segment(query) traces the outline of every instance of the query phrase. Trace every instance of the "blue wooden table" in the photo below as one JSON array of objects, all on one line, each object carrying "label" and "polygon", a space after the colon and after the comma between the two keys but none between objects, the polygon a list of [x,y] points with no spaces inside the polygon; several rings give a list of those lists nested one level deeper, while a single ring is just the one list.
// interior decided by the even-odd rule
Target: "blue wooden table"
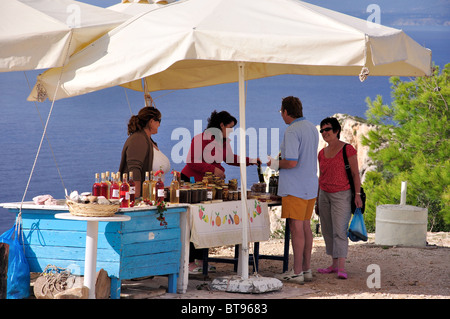
[{"label": "blue wooden table", "polygon": [[[120,299],[121,280],[150,276],[163,275],[168,275],[168,293],[177,293],[177,278],[180,266],[181,248],[180,215],[186,213],[187,207],[179,205],[170,207],[165,213],[167,227],[161,226],[157,218],[157,211],[155,207],[122,209],[118,214],[125,214],[130,216],[131,220],[123,222],[100,222],[98,228],[97,263],[97,271],[103,268],[111,279],[111,299]],[[29,263],[31,272],[42,272],[48,264],[59,267],[71,269],[72,273],[79,275],[84,274],[84,270],[86,234],[86,222],[56,219],[54,214],[68,212],[67,206],[63,205],[41,206],[29,203],[22,206],[22,215],[26,256]],[[18,214],[20,203],[2,204],[13,213]]]}]

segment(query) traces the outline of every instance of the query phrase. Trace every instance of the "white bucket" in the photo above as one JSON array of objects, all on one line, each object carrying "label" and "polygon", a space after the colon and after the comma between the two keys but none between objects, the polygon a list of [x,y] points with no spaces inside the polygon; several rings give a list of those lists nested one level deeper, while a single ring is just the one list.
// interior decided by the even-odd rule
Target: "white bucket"
[{"label": "white bucket", "polygon": [[376,210],[376,225],[375,244],[380,245],[414,246],[418,246],[422,247],[426,246],[427,224],[428,213],[427,209],[408,205],[379,205]]}]

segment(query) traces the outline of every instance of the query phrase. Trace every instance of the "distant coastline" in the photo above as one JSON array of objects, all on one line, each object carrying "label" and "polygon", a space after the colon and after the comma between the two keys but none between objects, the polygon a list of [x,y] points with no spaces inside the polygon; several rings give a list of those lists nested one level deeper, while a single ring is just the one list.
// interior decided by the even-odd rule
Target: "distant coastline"
[{"label": "distant coastline", "polygon": [[383,25],[403,29],[404,27],[415,26],[436,26],[434,27],[450,26],[450,2],[446,0],[431,0],[427,1],[419,0],[398,0],[394,1],[388,0],[379,0],[375,1],[369,0],[342,0],[338,1],[320,0],[303,0],[303,1],[362,19],[370,19],[371,15],[374,11],[373,5],[379,8],[381,21],[378,22]]},{"label": "distant coastline", "polygon": [[[419,14],[410,14],[406,16],[397,14],[383,13],[381,16],[381,24],[383,25],[390,26],[395,28],[402,29],[405,27],[417,26],[424,27],[428,27],[432,26],[437,27],[450,27],[450,16],[448,12],[439,15]],[[363,16],[359,18],[365,18]]]}]

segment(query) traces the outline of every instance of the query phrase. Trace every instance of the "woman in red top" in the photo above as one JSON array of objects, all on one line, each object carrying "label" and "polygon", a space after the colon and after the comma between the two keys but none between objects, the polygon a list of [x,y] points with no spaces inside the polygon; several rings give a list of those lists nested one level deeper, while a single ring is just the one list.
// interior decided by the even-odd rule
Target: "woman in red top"
[{"label": "woman in red top", "polygon": [[[239,156],[233,154],[228,136],[232,129],[237,123],[237,119],[225,111],[218,112],[214,111],[208,119],[208,124],[206,130],[202,133],[195,136],[192,140],[190,149],[187,157],[186,164],[181,173],[181,178],[185,181],[190,181],[190,177],[194,177],[195,181],[201,181],[206,172],[211,172],[218,177],[225,178],[225,169],[221,163],[224,162],[230,165],[239,166],[240,162]],[[260,159],[251,159],[246,157],[246,166],[257,164]]]},{"label": "woman in red top", "polygon": [[[240,161],[239,156],[233,154],[228,136],[232,129],[237,123],[237,119],[225,111],[218,112],[214,110],[208,120],[208,124],[206,130],[202,133],[195,136],[192,140],[185,166],[181,172],[181,179],[188,182],[190,181],[190,177],[194,177],[195,181],[201,181],[206,172],[211,172],[217,177],[225,178],[225,168],[220,164],[223,162],[235,166],[240,166]],[[194,245],[190,242],[189,267],[190,274],[202,273],[203,261],[203,249],[196,249]],[[246,166],[256,164],[261,161],[259,159],[251,159],[246,157]],[[209,271],[214,270],[214,267],[210,266]]]},{"label": "woman in red top", "polygon": [[[360,189],[360,179],[356,151],[354,147],[339,140],[341,130],[341,126],[336,118],[325,118],[320,125],[320,131],[324,140],[328,145],[318,153],[320,175],[319,176],[319,184],[318,201],[316,201],[316,213],[319,214],[322,231],[326,247],[326,253],[332,256],[332,265],[327,268],[318,269],[318,273],[338,273],[338,278],[346,279],[345,265],[348,249],[347,229],[351,216],[351,189],[349,180],[346,173],[343,155],[343,147],[346,147],[346,151],[354,183],[355,189]],[[356,207],[362,207],[362,201],[358,192],[355,196],[355,203]]]}]

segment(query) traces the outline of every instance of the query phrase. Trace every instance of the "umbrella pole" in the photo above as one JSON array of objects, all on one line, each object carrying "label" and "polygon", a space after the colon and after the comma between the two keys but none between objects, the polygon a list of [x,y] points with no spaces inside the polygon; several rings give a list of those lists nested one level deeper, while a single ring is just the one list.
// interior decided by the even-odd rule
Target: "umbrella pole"
[{"label": "umbrella pole", "polygon": [[224,277],[219,277],[214,279],[211,284],[212,289],[222,291],[238,293],[262,293],[281,290],[283,284],[277,279],[258,276],[249,277],[248,267],[249,267],[248,222],[247,190],[246,187],[247,183],[246,164],[246,153],[245,114],[245,99],[246,95],[245,84],[245,66],[244,62],[238,62],[239,74],[239,108],[240,136],[240,164],[241,186],[242,222],[242,242],[239,247],[240,251],[238,267],[238,276]]},{"label": "umbrella pole", "polygon": [[238,62],[239,76],[239,111],[240,133],[240,165],[241,187],[242,220],[242,244],[239,245],[240,249],[238,269],[238,274],[242,276],[243,279],[247,279],[249,275],[248,268],[249,255],[248,242],[248,218],[247,195],[246,184],[247,186],[246,157],[246,136],[245,110],[246,106],[245,77],[245,66],[244,62]]}]

